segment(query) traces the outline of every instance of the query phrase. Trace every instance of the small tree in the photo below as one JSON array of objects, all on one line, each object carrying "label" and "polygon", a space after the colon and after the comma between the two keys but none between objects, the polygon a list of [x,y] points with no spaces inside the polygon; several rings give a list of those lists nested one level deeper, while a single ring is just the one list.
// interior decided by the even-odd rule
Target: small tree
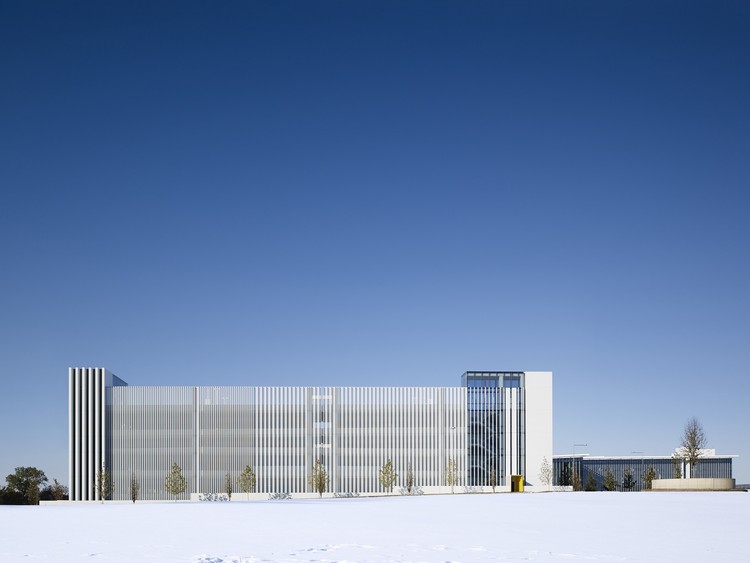
[{"label": "small tree", "polygon": [[329,482],[329,477],[320,459],[317,459],[314,464],[309,480],[310,484],[315,492],[317,492],[321,498],[326,489]]},{"label": "small tree", "polygon": [[102,466],[97,475],[96,485],[98,494],[100,497],[102,503],[112,495],[114,488],[111,477],[111,473]]},{"label": "small tree", "polygon": [[451,493],[454,494],[454,487],[457,483],[458,479],[458,466],[456,461],[454,458],[450,458],[448,461],[445,472],[445,480],[447,485],[451,487]]},{"label": "small tree", "polygon": [[551,466],[548,460],[545,455],[542,461],[539,476],[540,482],[544,485],[549,489],[552,482],[553,476],[553,471]]},{"label": "small tree", "polygon": [[597,490],[597,486],[596,479],[593,472],[589,470],[588,475],[586,480],[585,489],[587,491],[595,491]]},{"label": "small tree", "polygon": [[68,495],[68,490],[67,486],[63,485],[55,478],[51,487],[52,498],[57,501],[65,500]]},{"label": "small tree", "polygon": [[603,485],[605,491],[615,491],[617,483],[614,475],[608,467],[605,471]]},{"label": "small tree", "polygon": [[497,492],[496,491],[497,481],[497,474],[495,466],[493,465],[490,469],[489,474],[488,483],[491,488],[493,493]]},{"label": "small tree", "polygon": [[389,457],[386,462],[379,471],[378,480],[382,487],[390,494],[398,476],[395,472],[392,462]]},{"label": "small tree", "polygon": [[177,500],[177,496],[182,493],[187,489],[187,483],[180,467],[175,461],[166,476],[164,486],[166,491],[173,496],[175,501]]},{"label": "small tree", "polygon": [[49,496],[54,500],[64,500],[68,495],[68,487],[67,487],[61,483],[57,479],[53,479],[52,483],[49,487]]},{"label": "small tree", "polygon": [[652,482],[656,477],[656,473],[653,466],[649,465],[643,477],[644,485],[644,489],[648,490],[652,490]]},{"label": "small tree", "polygon": [[136,475],[134,472],[131,475],[129,486],[130,499],[135,503],[139,496],[140,489],[140,485]]},{"label": "small tree", "polygon": [[632,469],[629,467],[624,470],[623,487],[624,489],[630,491],[635,487],[636,481],[635,481]]},{"label": "small tree", "polygon": [[687,422],[684,427],[681,440],[681,454],[685,461],[688,465],[690,473],[690,477],[694,476],[696,467],[703,455],[703,451],[706,447],[707,443],[706,437],[702,426],[696,417],[691,417]]},{"label": "small tree", "polygon": [[[51,501],[68,500],[68,488],[60,483],[57,479],[54,479],[53,483],[45,486],[39,491],[39,500]],[[4,501],[2,497],[2,493],[0,491],[0,504],[4,504]]]},{"label": "small tree", "polygon": [[247,498],[249,501],[249,493],[255,489],[256,485],[256,476],[254,471],[251,466],[247,465],[243,471],[240,475],[238,481],[240,488],[247,494]]},{"label": "small tree", "polygon": [[567,462],[563,464],[560,472],[559,485],[567,487],[571,485],[571,464]]},{"label": "small tree", "polygon": [[678,479],[682,479],[682,467],[683,459],[676,451],[672,456],[673,478]]},{"label": "small tree", "polygon": [[576,469],[573,470],[572,481],[572,486],[574,491],[582,491],[583,487],[581,475],[579,473]]},{"label": "small tree", "polygon": [[225,476],[225,493],[226,493],[229,500],[231,500],[232,492],[232,479],[231,475],[228,471]]},{"label": "small tree", "polygon": [[407,467],[406,480],[406,487],[408,494],[412,494],[414,486],[414,475],[413,468],[411,462],[409,462]]}]

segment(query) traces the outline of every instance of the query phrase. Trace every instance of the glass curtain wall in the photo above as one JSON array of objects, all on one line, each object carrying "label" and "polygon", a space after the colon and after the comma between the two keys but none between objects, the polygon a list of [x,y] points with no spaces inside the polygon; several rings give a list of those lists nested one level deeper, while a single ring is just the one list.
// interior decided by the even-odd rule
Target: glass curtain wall
[{"label": "glass curtain wall", "polygon": [[[468,486],[487,486],[491,484],[493,471],[496,485],[501,486],[508,484],[509,473],[523,474],[525,442],[525,421],[523,405],[523,372],[465,372],[462,377],[462,385],[467,388],[468,432]],[[514,456],[514,460],[508,460],[505,456]]]},{"label": "glass curtain wall", "polygon": [[[580,475],[582,488],[586,489],[590,487],[594,490],[604,490],[606,476],[611,473],[615,491],[639,491],[645,489],[645,476],[649,468],[653,468],[655,479],[665,479],[676,478],[672,457],[660,456],[649,456],[637,457],[633,456],[608,458],[579,456],[559,456],[554,458],[553,466],[554,474],[554,484],[561,486],[572,486],[574,473]],[[732,478],[731,457],[703,458],[696,466],[695,477],[718,478]]]}]

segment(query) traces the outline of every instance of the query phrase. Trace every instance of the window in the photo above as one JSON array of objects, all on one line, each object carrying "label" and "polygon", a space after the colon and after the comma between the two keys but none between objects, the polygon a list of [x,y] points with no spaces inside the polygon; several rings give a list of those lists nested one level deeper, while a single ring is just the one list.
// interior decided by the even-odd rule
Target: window
[{"label": "window", "polygon": [[520,375],[505,375],[503,379],[503,387],[508,388],[520,388]]}]

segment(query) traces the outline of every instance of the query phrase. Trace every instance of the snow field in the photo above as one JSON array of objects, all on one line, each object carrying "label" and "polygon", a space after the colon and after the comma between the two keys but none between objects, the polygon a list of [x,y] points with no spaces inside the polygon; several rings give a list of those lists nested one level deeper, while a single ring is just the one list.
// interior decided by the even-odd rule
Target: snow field
[{"label": "snow field", "polygon": [[0,506],[0,561],[4,563],[26,562],[91,563],[146,561],[193,563],[245,563],[261,561],[302,562],[356,561],[360,562],[417,561],[636,561],[681,562],[750,561],[750,548],[745,536],[750,518],[750,495],[746,493],[597,493],[485,494],[245,502],[236,494],[232,502],[67,504],[17,507]]}]

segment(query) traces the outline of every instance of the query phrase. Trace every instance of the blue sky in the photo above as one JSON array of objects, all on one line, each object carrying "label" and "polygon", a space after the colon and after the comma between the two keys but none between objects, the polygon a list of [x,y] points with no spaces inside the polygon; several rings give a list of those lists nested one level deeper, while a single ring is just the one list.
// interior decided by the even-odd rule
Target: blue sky
[{"label": "blue sky", "polygon": [[604,455],[670,454],[687,418],[697,416],[717,452],[741,454],[734,467],[738,481],[750,482],[746,408],[750,357],[749,288],[750,4],[739,2],[368,2],[82,3],[5,2],[0,9],[0,272],[0,372],[3,388],[1,478],[20,465],[34,465],[62,481],[67,480],[67,367],[103,366],[134,385],[457,385],[463,370],[553,370],[555,453],[581,452]]}]

